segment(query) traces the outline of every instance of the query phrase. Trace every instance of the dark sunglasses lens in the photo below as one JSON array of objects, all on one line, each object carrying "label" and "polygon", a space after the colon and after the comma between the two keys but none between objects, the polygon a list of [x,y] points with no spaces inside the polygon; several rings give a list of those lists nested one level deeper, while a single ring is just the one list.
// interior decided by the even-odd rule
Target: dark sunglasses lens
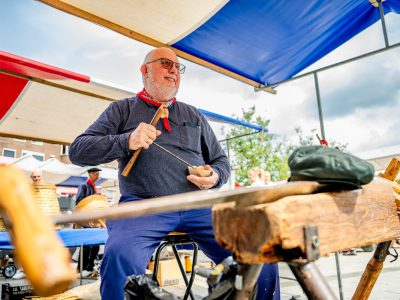
[{"label": "dark sunglasses lens", "polygon": [[168,59],[162,58],[161,61],[162,67],[169,70],[170,69],[172,68],[173,63],[172,61]]},{"label": "dark sunglasses lens", "polygon": [[172,68],[173,64],[175,64],[176,69],[179,70],[180,73],[183,74],[185,70],[185,66],[179,63],[176,63],[170,60],[165,58],[162,58],[160,59],[162,67],[169,70]]}]

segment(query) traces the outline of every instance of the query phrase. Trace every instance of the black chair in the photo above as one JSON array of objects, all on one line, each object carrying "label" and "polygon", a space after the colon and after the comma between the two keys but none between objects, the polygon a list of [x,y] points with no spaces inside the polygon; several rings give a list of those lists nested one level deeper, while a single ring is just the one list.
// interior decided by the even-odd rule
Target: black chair
[{"label": "black chair", "polygon": [[[183,300],[187,300],[190,294],[191,300],[195,300],[194,296],[191,290],[194,280],[195,274],[193,269],[197,262],[198,249],[198,245],[194,242],[190,236],[184,233],[176,232],[172,232],[164,238],[157,250],[154,263],[154,268],[153,275],[152,279],[157,282],[157,277],[160,258],[160,255],[163,249],[168,246],[171,246],[186,285],[186,289],[185,294]],[[194,249],[192,266],[192,270],[189,281],[188,279],[185,270],[179,257],[177,246],[180,245],[192,245]]]}]

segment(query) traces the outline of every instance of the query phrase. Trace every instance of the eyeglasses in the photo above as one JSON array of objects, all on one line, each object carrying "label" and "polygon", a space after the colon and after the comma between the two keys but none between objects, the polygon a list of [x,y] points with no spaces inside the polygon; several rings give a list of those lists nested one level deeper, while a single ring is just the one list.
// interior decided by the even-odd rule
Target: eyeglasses
[{"label": "eyeglasses", "polygon": [[174,64],[176,68],[178,71],[179,69],[179,73],[182,74],[185,72],[185,68],[186,68],[183,64],[175,62],[172,61],[172,60],[165,58],[158,58],[158,59],[145,63],[148,64],[158,61],[162,62],[161,63],[161,66],[166,69],[171,70],[173,66]]}]

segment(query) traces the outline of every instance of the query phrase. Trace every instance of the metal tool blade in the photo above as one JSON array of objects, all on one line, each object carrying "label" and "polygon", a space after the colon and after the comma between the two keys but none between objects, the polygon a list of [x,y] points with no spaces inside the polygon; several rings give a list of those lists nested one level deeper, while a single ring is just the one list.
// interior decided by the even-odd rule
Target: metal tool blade
[{"label": "metal tool blade", "polygon": [[174,157],[188,166],[193,167],[191,168],[195,168],[195,167],[184,160],[168,150],[157,143],[155,142],[153,142],[153,144],[162,150]]}]

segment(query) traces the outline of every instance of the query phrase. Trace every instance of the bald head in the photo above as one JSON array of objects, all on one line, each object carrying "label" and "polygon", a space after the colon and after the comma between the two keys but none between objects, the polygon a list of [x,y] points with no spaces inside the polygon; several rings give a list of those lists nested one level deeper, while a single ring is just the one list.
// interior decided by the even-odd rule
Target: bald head
[{"label": "bald head", "polygon": [[172,55],[176,57],[176,56],[175,52],[171,49],[167,47],[160,47],[152,50],[146,54],[143,64],[145,64],[156,59],[160,57],[165,53],[169,52]]}]

